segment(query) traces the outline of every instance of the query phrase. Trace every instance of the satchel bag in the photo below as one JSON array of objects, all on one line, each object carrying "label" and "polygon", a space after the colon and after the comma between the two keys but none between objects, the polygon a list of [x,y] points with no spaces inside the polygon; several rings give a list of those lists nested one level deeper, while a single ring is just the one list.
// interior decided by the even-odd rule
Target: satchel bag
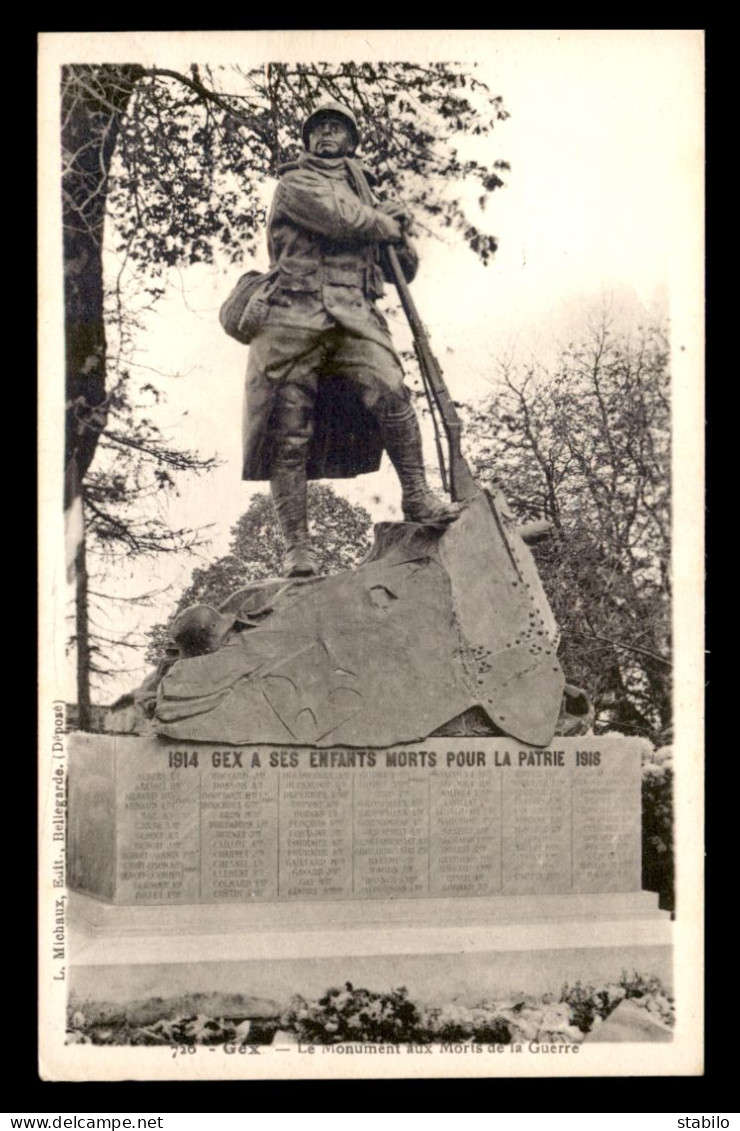
[{"label": "satchel bag", "polygon": [[264,322],[267,311],[267,300],[272,288],[270,284],[277,280],[277,267],[263,274],[253,269],[241,276],[233,290],[221,307],[219,317],[222,326],[227,334],[243,344],[249,344]]}]

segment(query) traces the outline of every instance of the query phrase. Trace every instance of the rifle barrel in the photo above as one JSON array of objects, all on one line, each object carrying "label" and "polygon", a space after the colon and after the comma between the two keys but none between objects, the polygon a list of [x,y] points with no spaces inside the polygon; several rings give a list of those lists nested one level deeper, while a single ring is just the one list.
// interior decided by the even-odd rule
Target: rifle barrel
[{"label": "rifle barrel", "polygon": [[454,501],[463,501],[473,497],[478,489],[467,462],[462,454],[460,443],[462,425],[446,384],[440,367],[433,353],[406,280],[395,248],[389,244],[386,248],[388,260],[401,303],[413,333],[417,354],[422,372],[438,406],[447,437],[450,453],[449,465],[450,479],[450,492]]}]

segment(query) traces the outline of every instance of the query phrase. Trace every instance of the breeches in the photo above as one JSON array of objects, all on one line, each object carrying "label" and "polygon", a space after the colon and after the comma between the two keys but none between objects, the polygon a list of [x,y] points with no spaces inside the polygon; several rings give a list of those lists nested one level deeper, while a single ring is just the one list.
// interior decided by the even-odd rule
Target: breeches
[{"label": "breeches", "polygon": [[381,422],[404,411],[409,401],[409,391],[403,383],[403,372],[394,352],[375,341],[353,336],[339,327],[320,332],[282,326],[265,328],[251,343],[247,374],[247,387],[256,395],[259,388],[273,401],[267,427],[271,462],[298,462],[304,459],[313,433],[316,394],[322,375],[338,376],[351,383],[365,408]]}]

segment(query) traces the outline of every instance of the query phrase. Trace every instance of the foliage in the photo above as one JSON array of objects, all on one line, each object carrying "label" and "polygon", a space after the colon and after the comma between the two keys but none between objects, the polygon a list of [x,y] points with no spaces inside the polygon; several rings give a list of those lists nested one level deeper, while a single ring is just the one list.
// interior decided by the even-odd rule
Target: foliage
[{"label": "foliage", "polygon": [[364,1041],[372,1043],[418,1040],[420,1019],[418,1009],[409,1001],[407,988],[401,987],[387,993],[377,993],[362,989],[355,989],[348,981],[342,989],[331,988],[315,1003],[306,1002],[300,995],[295,997],[281,1019],[281,1027],[296,1033],[301,1041],[323,1044],[330,1044],[346,1040]]},{"label": "foliage", "polygon": [[478,1044],[492,1043],[499,1044],[511,1044],[513,1037],[513,1032],[510,1017],[503,1014],[504,1007],[494,1004],[490,1005],[485,1003],[472,1008],[466,1007],[456,1003],[441,1008],[435,1007],[422,1010],[419,1039],[424,1043],[452,1043],[468,1041]]},{"label": "foliage", "polygon": [[[417,1007],[410,1001],[405,986],[384,994],[354,987],[347,982],[342,989],[331,989],[315,1002],[308,1002],[298,994],[281,1018],[281,1027],[296,1034],[303,1043],[332,1044],[343,1041],[416,1043],[425,1044],[466,1041],[509,1044],[518,1033],[516,1011],[532,1000],[524,999],[514,1004],[513,1014],[510,1003],[487,1003],[471,1008],[456,1004],[431,1008]],[[540,1010],[540,1020],[544,1015],[545,1010]]]},{"label": "foliage", "polygon": [[378,178],[378,188],[401,198],[428,224],[458,230],[474,252],[486,262],[497,244],[469,219],[461,196],[450,191],[450,185],[476,181],[481,200],[502,184],[500,173],[509,166],[499,159],[486,164],[461,156],[458,141],[466,135],[487,136],[506,115],[501,99],[460,65],[441,63],[423,66],[407,62],[350,63],[272,63],[256,68],[193,66],[189,75],[160,68],[145,71],[135,85],[120,129],[114,179],[109,190],[109,209],[116,226],[117,250],[160,270],[178,263],[212,262],[216,247],[236,261],[253,252],[264,231],[265,203],[262,185],[276,175],[281,164],[302,152],[301,123],[314,107],[330,98],[350,106],[360,118],[361,151]]},{"label": "foliage", "polygon": [[171,1004],[156,998],[147,1003],[146,1019],[118,1008],[112,1011],[69,1003],[67,1042],[118,1045],[198,1045],[270,1043],[278,1030],[306,1044],[333,1045],[339,1042],[441,1044],[462,1042],[483,1045],[533,1041],[550,1044],[577,1044],[625,998],[631,998],[670,1028],[674,1022],[673,998],[669,996],[658,977],[623,971],[619,981],[597,986],[580,982],[564,985],[559,996],[516,994],[502,1000],[486,1000],[469,1007],[456,1002],[430,1006],[413,1003],[405,986],[381,992],[355,987],[347,981],[341,988],[332,987],[313,1002],[296,994],[282,1014],[251,1016],[248,1007],[231,1011],[228,1017],[201,1012],[182,1012],[182,1001]]},{"label": "foliage", "polygon": [[[248,1043],[255,1043],[251,1019],[236,1020],[222,1017],[212,1018],[204,1014],[182,1015],[172,1018],[162,1018],[146,1025],[117,1020],[101,1024],[88,1024],[84,1015],[78,1011],[73,1011],[67,1033],[67,1043],[103,1045],[139,1045],[216,1046],[227,1043],[239,1046]],[[271,1037],[274,1026],[267,1030]]]},{"label": "foliage", "polygon": [[624,986],[614,983],[598,988],[589,984],[584,985],[579,979],[572,985],[567,983],[563,985],[560,996],[560,1001],[566,1003],[570,1008],[573,1024],[584,1034],[592,1029],[596,1018],[604,1019],[625,996]]},{"label": "foliage", "polygon": [[560,1000],[569,1005],[574,1024],[584,1033],[589,1032],[598,1021],[606,1019],[622,1000],[632,999],[652,1013],[665,1025],[672,1027],[675,1022],[673,997],[668,994],[661,980],[655,975],[644,976],[635,971],[623,970],[618,981],[597,987],[591,984],[584,985],[580,980],[571,985],[566,982],[561,991]]},{"label": "foliage", "polygon": [[673,996],[668,993],[662,982],[657,976],[641,974],[635,970],[631,971],[623,970],[619,983],[625,991],[625,998],[633,1000],[642,1005],[650,1012],[656,1015],[665,1024],[670,1027],[675,1026],[675,1002]]},{"label": "foliage", "polygon": [[654,752],[642,766],[642,879],[643,889],[660,892],[660,906],[673,912],[675,908],[674,839],[673,822],[673,771],[670,748],[663,748]]},{"label": "foliage", "polygon": [[[232,528],[229,552],[206,567],[194,569],[190,583],[180,596],[170,620],[152,629],[148,660],[153,663],[158,662],[167,637],[167,626],[178,613],[190,605],[204,603],[218,607],[234,593],[251,582],[282,575],[284,544],[272,502],[268,495],[255,494],[247,510]],[[370,549],[370,516],[364,508],[350,503],[336,494],[329,484],[312,484],[308,488],[308,508],[309,530],[316,553],[319,573],[331,573],[356,566]]]},{"label": "foliage", "polygon": [[[111,676],[120,676],[125,669],[122,655],[139,653],[144,642],[136,631],[122,632],[119,625],[122,606],[147,606],[161,596],[156,592],[121,598],[109,580],[110,568],[127,559],[190,552],[203,543],[202,533],[190,527],[173,527],[166,519],[165,504],[168,494],[178,493],[180,472],[203,473],[215,466],[216,460],[170,445],[153,416],[162,396],[150,381],[138,386],[125,369],[105,399],[105,427],[101,430],[95,458],[79,488],[84,507],[85,539],[77,554],[76,629],[67,646],[75,649],[86,678],[100,691]],[[86,693],[79,689],[78,679],[78,700],[82,704]],[[82,729],[91,729],[92,717],[85,720]],[[94,581],[91,588],[87,583],[88,570]]]},{"label": "foliage", "polygon": [[561,660],[571,682],[583,687],[596,705],[596,731],[614,730],[658,740],[671,721],[670,608],[669,388],[667,340],[661,327],[640,328],[634,336],[613,333],[606,318],[592,324],[582,341],[563,349],[556,366],[501,364],[498,392],[469,423],[473,461],[481,482],[499,479],[516,516],[523,522],[545,518],[553,524],[554,537],[533,551],[562,634]]},{"label": "foliage", "polygon": [[160,428],[147,410],[159,403],[162,394],[149,382],[138,387],[135,402],[132,398],[130,373],[125,372],[107,399],[108,419],[99,441],[98,456],[82,485],[82,495],[87,516],[88,545],[108,561],[118,558],[181,551],[199,545],[202,540],[198,532],[188,529],[171,529],[160,519],[159,508],[165,493],[177,490],[177,473],[209,471],[218,461],[175,448],[164,441]]}]

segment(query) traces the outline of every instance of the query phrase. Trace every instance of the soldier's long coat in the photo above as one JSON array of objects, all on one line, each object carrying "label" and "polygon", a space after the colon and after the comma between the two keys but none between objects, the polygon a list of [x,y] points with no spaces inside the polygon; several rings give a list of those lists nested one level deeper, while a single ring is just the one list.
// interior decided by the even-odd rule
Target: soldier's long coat
[{"label": "soldier's long coat", "polygon": [[[385,320],[374,304],[390,277],[384,267],[379,241],[393,233],[392,222],[374,204],[364,179],[368,175],[352,158],[322,159],[306,153],[298,161],[283,167],[268,220],[268,242],[271,270],[249,304],[257,321],[248,374],[245,422],[243,479],[256,480],[270,478],[268,434],[276,387],[266,377],[261,360],[270,338],[283,326],[319,335],[333,329],[384,347],[397,384],[399,364]],[[309,478],[350,477],[378,469],[383,449],[379,429],[373,416],[365,409],[351,383],[342,379],[341,373],[324,372],[319,381],[315,414],[315,429],[309,453],[307,471]],[[415,275],[417,258],[409,244],[397,248],[407,280]]]}]

